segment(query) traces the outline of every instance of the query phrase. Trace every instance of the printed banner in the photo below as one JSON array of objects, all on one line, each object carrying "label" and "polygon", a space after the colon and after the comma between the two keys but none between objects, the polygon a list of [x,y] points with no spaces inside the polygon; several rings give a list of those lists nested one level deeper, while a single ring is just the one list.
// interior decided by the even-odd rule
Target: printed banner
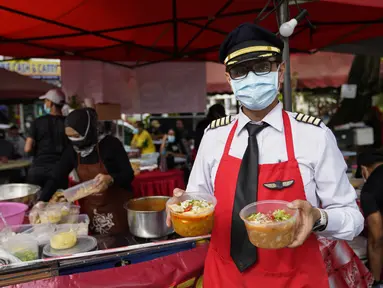
[{"label": "printed banner", "polygon": [[61,71],[60,60],[31,60],[27,61],[21,60],[7,60],[5,61],[0,61],[0,67],[10,71],[19,73],[20,74],[34,78],[43,79],[50,79],[55,80],[60,79]]}]

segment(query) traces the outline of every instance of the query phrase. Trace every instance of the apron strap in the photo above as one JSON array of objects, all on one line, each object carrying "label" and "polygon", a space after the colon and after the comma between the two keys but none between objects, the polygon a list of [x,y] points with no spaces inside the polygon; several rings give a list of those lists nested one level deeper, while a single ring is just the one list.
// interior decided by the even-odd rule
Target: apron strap
[{"label": "apron strap", "polygon": [[234,137],[235,132],[238,125],[238,121],[237,119],[234,125],[231,130],[226,142],[223,155],[228,155],[230,150],[231,144]]},{"label": "apron strap", "polygon": [[284,110],[282,110],[283,122],[284,126],[285,138],[287,152],[288,160],[292,160],[295,159],[294,148],[292,136],[291,123],[288,115],[286,111]]}]

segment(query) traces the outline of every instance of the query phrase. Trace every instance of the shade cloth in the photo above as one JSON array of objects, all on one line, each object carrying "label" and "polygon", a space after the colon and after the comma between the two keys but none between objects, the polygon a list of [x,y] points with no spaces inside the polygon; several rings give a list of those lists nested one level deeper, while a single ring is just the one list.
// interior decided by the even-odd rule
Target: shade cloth
[{"label": "shade cloth", "polygon": [[29,77],[21,75],[15,72],[13,72],[0,68],[0,100],[19,99],[35,99],[44,94],[49,90],[57,87],[37,79],[33,79]]},{"label": "shade cloth", "polygon": [[[157,1],[147,0],[135,1],[117,0],[113,1],[103,0],[84,1],[76,0],[56,1],[54,6],[50,0],[31,1],[27,0],[17,0],[0,2],[0,17],[5,25],[1,25],[0,30],[1,41],[0,54],[18,57],[35,57],[113,61],[137,61],[139,65],[144,61],[191,60],[206,60],[217,61],[217,49],[229,31],[243,22],[253,22],[267,3],[269,4],[258,23],[274,32],[278,30],[274,5],[277,1],[258,0],[239,0],[235,1],[215,0],[196,0],[192,1],[162,0]],[[348,43],[373,37],[383,36],[383,24],[380,20],[382,16],[383,6],[381,0],[320,0],[318,1],[299,1],[300,9],[293,2],[290,6],[290,16],[296,16],[301,8],[307,8],[312,25],[310,29],[305,20],[300,23],[291,39],[291,51],[310,51],[341,43]]]},{"label": "shade cloth", "polygon": [[134,195],[134,197],[157,196],[173,196],[173,190],[176,188],[185,189],[184,176],[183,171],[174,169],[176,170],[170,170],[166,172],[156,171],[144,172],[136,176],[132,184]]}]

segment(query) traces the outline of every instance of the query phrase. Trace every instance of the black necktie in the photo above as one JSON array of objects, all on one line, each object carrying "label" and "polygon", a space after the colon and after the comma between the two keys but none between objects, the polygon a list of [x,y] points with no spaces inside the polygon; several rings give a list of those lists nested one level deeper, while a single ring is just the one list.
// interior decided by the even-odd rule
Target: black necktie
[{"label": "black necktie", "polygon": [[238,177],[232,215],[231,232],[231,245],[230,254],[238,269],[242,272],[257,262],[257,248],[249,241],[245,225],[239,214],[242,208],[249,204],[257,201],[258,179],[258,166],[259,162],[258,157],[258,145],[256,135],[268,125],[266,124],[259,125],[248,123],[246,127],[249,133],[248,145],[242,160]]}]

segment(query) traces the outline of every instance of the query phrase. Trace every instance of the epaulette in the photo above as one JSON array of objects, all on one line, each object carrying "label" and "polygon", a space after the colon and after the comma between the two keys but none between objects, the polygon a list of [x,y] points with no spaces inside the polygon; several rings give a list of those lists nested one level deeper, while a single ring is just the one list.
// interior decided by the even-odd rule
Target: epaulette
[{"label": "epaulette", "polygon": [[208,128],[208,130],[212,129],[216,129],[216,128],[225,126],[230,124],[235,118],[231,116],[228,116],[212,121]]},{"label": "epaulette", "polygon": [[295,117],[296,120],[300,122],[311,124],[315,126],[321,127],[320,126],[323,121],[319,118],[313,116],[302,114],[304,113],[297,113],[297,115]]}]

